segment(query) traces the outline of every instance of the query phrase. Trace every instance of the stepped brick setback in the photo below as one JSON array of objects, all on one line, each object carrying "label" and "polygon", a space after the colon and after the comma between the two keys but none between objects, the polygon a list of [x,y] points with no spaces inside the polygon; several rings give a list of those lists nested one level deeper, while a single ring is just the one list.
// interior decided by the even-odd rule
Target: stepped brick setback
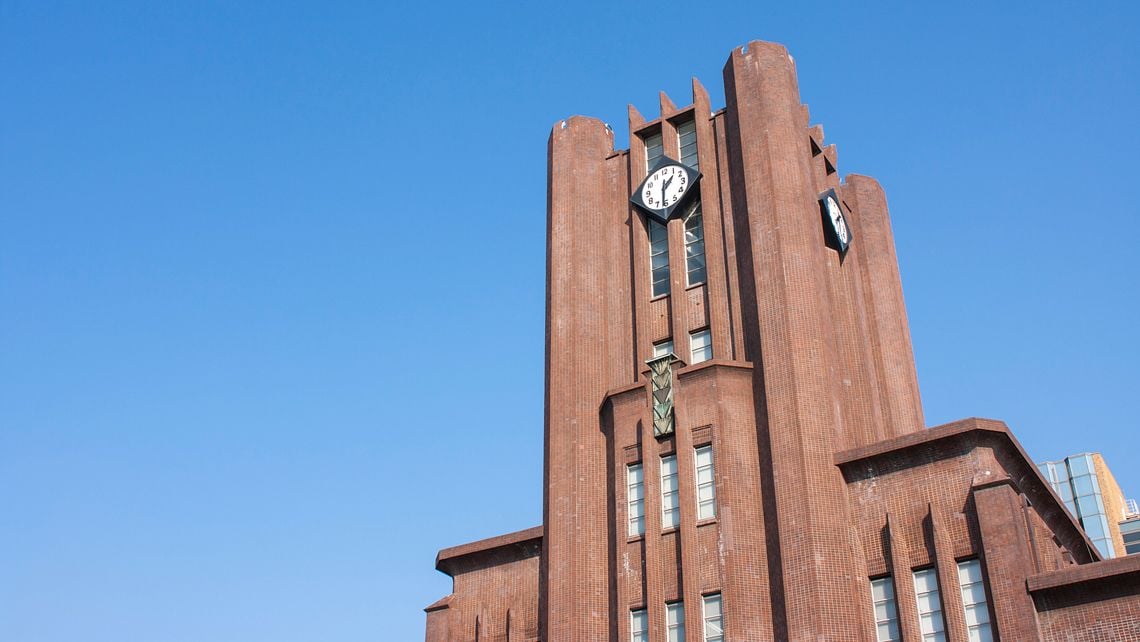
[{"label": "stepped brick setback", "polygon": [[[794,60],[781,45],[756,41],[733,51],[724,69],[725,108],[713,113],[705,89],[694,78],[691,105],[679,108],[662,93],[659,118],[649,121],[629,107],[629,149],[615,150],[612,129],[596,119],[575,116],[554,124],[549,141],[544,501],[542,526],[440,551],[435,567],[454,578],[453,593],[427,608],[426,642],[515,641],[805,641],[946,640],[1140,640],[1140,556],[1103,561],[1003,422],[973,419],[925,428],[886,196],[875,179],[854,174],[839,180],[837,155],[800,101]],[[662,156],[702,172],[662,231],[631,198]],[[650,360],[661,355],[667,340],[672,349],[673,432],[655,436]],[[834,189],[851,241],[844,254],[835,249],[823,195]]]}]

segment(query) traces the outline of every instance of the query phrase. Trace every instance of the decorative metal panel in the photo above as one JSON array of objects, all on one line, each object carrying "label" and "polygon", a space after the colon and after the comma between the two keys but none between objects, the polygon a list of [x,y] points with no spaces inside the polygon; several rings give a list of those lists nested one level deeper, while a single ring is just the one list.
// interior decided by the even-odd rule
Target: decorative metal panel
[{"label": "decorative metal panel", "polygon": [[651,401],[653,409],[653,417],[654,437],[661,438],[674,433],[674,413],[673,374],[672,363],[678,359],[672,352],[646,361],[650,369],[651,383]]}]

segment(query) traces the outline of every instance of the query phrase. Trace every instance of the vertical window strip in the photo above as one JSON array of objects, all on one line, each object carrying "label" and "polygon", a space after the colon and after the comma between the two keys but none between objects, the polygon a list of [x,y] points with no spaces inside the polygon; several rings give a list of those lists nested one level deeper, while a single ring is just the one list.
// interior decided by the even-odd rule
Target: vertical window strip
[{"label": "vertical window strip", "polygon": [[685,642],[684,615],[683,605],[681,602],[667,603],[667,615],[666,619],[667,629],[667,638],[668,642]]},{"label": "vertical window strip", "polygon": [[705,241],[703,231],[703,215],[699,201],[691,213],[685,220],[685,245],[687,280],[688,286],[704,283],[707,279],[707,274],[705,254]]},{"label": "vertical window strip", "polygon": [[659,133],[644,138],[646,148],[647,170],[648,172],[663,155],[663,136]]},{"label": "vertical window strip", "polygon": [[631,642],[648,642],[648,615],[645,609],[631,611]]},{"label": "vertical window strip", "polygon": [[946,642],[945,628],[936,571],[933,567],[913,572],[914,583],[920,623],[920,628],[923,642]]},{"label": "vertical window strip", "polygon": [[702,520],[716,517],[715,488],[712,445],[708,445],[696,449],[695,453],[696,457],[697,509],[697,518]]},{"label": "vertical window strip", "polygon": [[690,338],[691,357],[690,361],[690,365],[702,362],[711,359],[713,355],[710,330],[705,329],[691,333]]},{"label": "vertical window strip", "polygon": [[958,575],[968,634],[969,642],[992,642],[993,637],[988,606],[985,594],[984,582],[979,561],[975,559],[958,562]]},{"label": "vertical window strip", "polygon": [[668,339],[654,344],[653,349],[653,357],[660,357],[674,352],[674,347],[672,339]]},{"label": "vertical window strip", "polygon": [[668,237],[666,226],[652,219],[647,219],[650,246],[652,297],[668,295],[670,288]]},{"label": "vertical window strip", "polygon": [[644,502],[644,485],[642,464],[638,463],[627,465],[627,489],[628,511],[628,536],[642,535],[645,531]]},{"label": "vertical window strip", "polygon": [[703,597],[703,618],[704,622],[703,631],[703,642],[723,642],[724,638],[723,629],[722,610],[721,595],[718,593]]},{"label": "vertical window strip", "polygon": [[695,169],[699,169],[695,122],[694,120],[689,120],[677,125],[677,131],[681,162]]},{"label": "vertical window strip", "polygon": [[662,528],[667,529],[677,527],[680,521],[677,460],[676,455],[669,455],[661,458],[661,483],[662,505]]},{"label": "vertical window strip", "polygon": [[877,642],[898,642],[901,638],[899,628],[897,604],[891,575],[871,580],[871,592],[875,618]]}]

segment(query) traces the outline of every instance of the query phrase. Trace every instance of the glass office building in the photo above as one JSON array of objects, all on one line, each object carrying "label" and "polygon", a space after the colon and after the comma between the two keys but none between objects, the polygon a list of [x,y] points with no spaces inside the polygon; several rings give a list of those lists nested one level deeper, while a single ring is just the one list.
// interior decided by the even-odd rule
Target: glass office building
[{"label": "glass office building", "polygon": [[1123,495],[1100,455],[1096,453],[1081,453],[1059,461],[1038,463],[1038,468],[1053,487],[1074,517],[1078,520],[1104,559],[1112,558],[1125,553],[1119,525],[1126,512]]}]

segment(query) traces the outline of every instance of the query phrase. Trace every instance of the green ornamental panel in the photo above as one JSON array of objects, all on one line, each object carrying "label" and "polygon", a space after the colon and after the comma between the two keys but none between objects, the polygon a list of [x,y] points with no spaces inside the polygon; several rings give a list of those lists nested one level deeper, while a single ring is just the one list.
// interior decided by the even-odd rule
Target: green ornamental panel
[{"label": "green ornamental panel", "polygon": [[672,364],[676,359],[675,354],[670,353],[646,361],[651,371],[651,394],[652,398],[654,437],[661,438],[674,433],[674,414],[673,377]]}]

